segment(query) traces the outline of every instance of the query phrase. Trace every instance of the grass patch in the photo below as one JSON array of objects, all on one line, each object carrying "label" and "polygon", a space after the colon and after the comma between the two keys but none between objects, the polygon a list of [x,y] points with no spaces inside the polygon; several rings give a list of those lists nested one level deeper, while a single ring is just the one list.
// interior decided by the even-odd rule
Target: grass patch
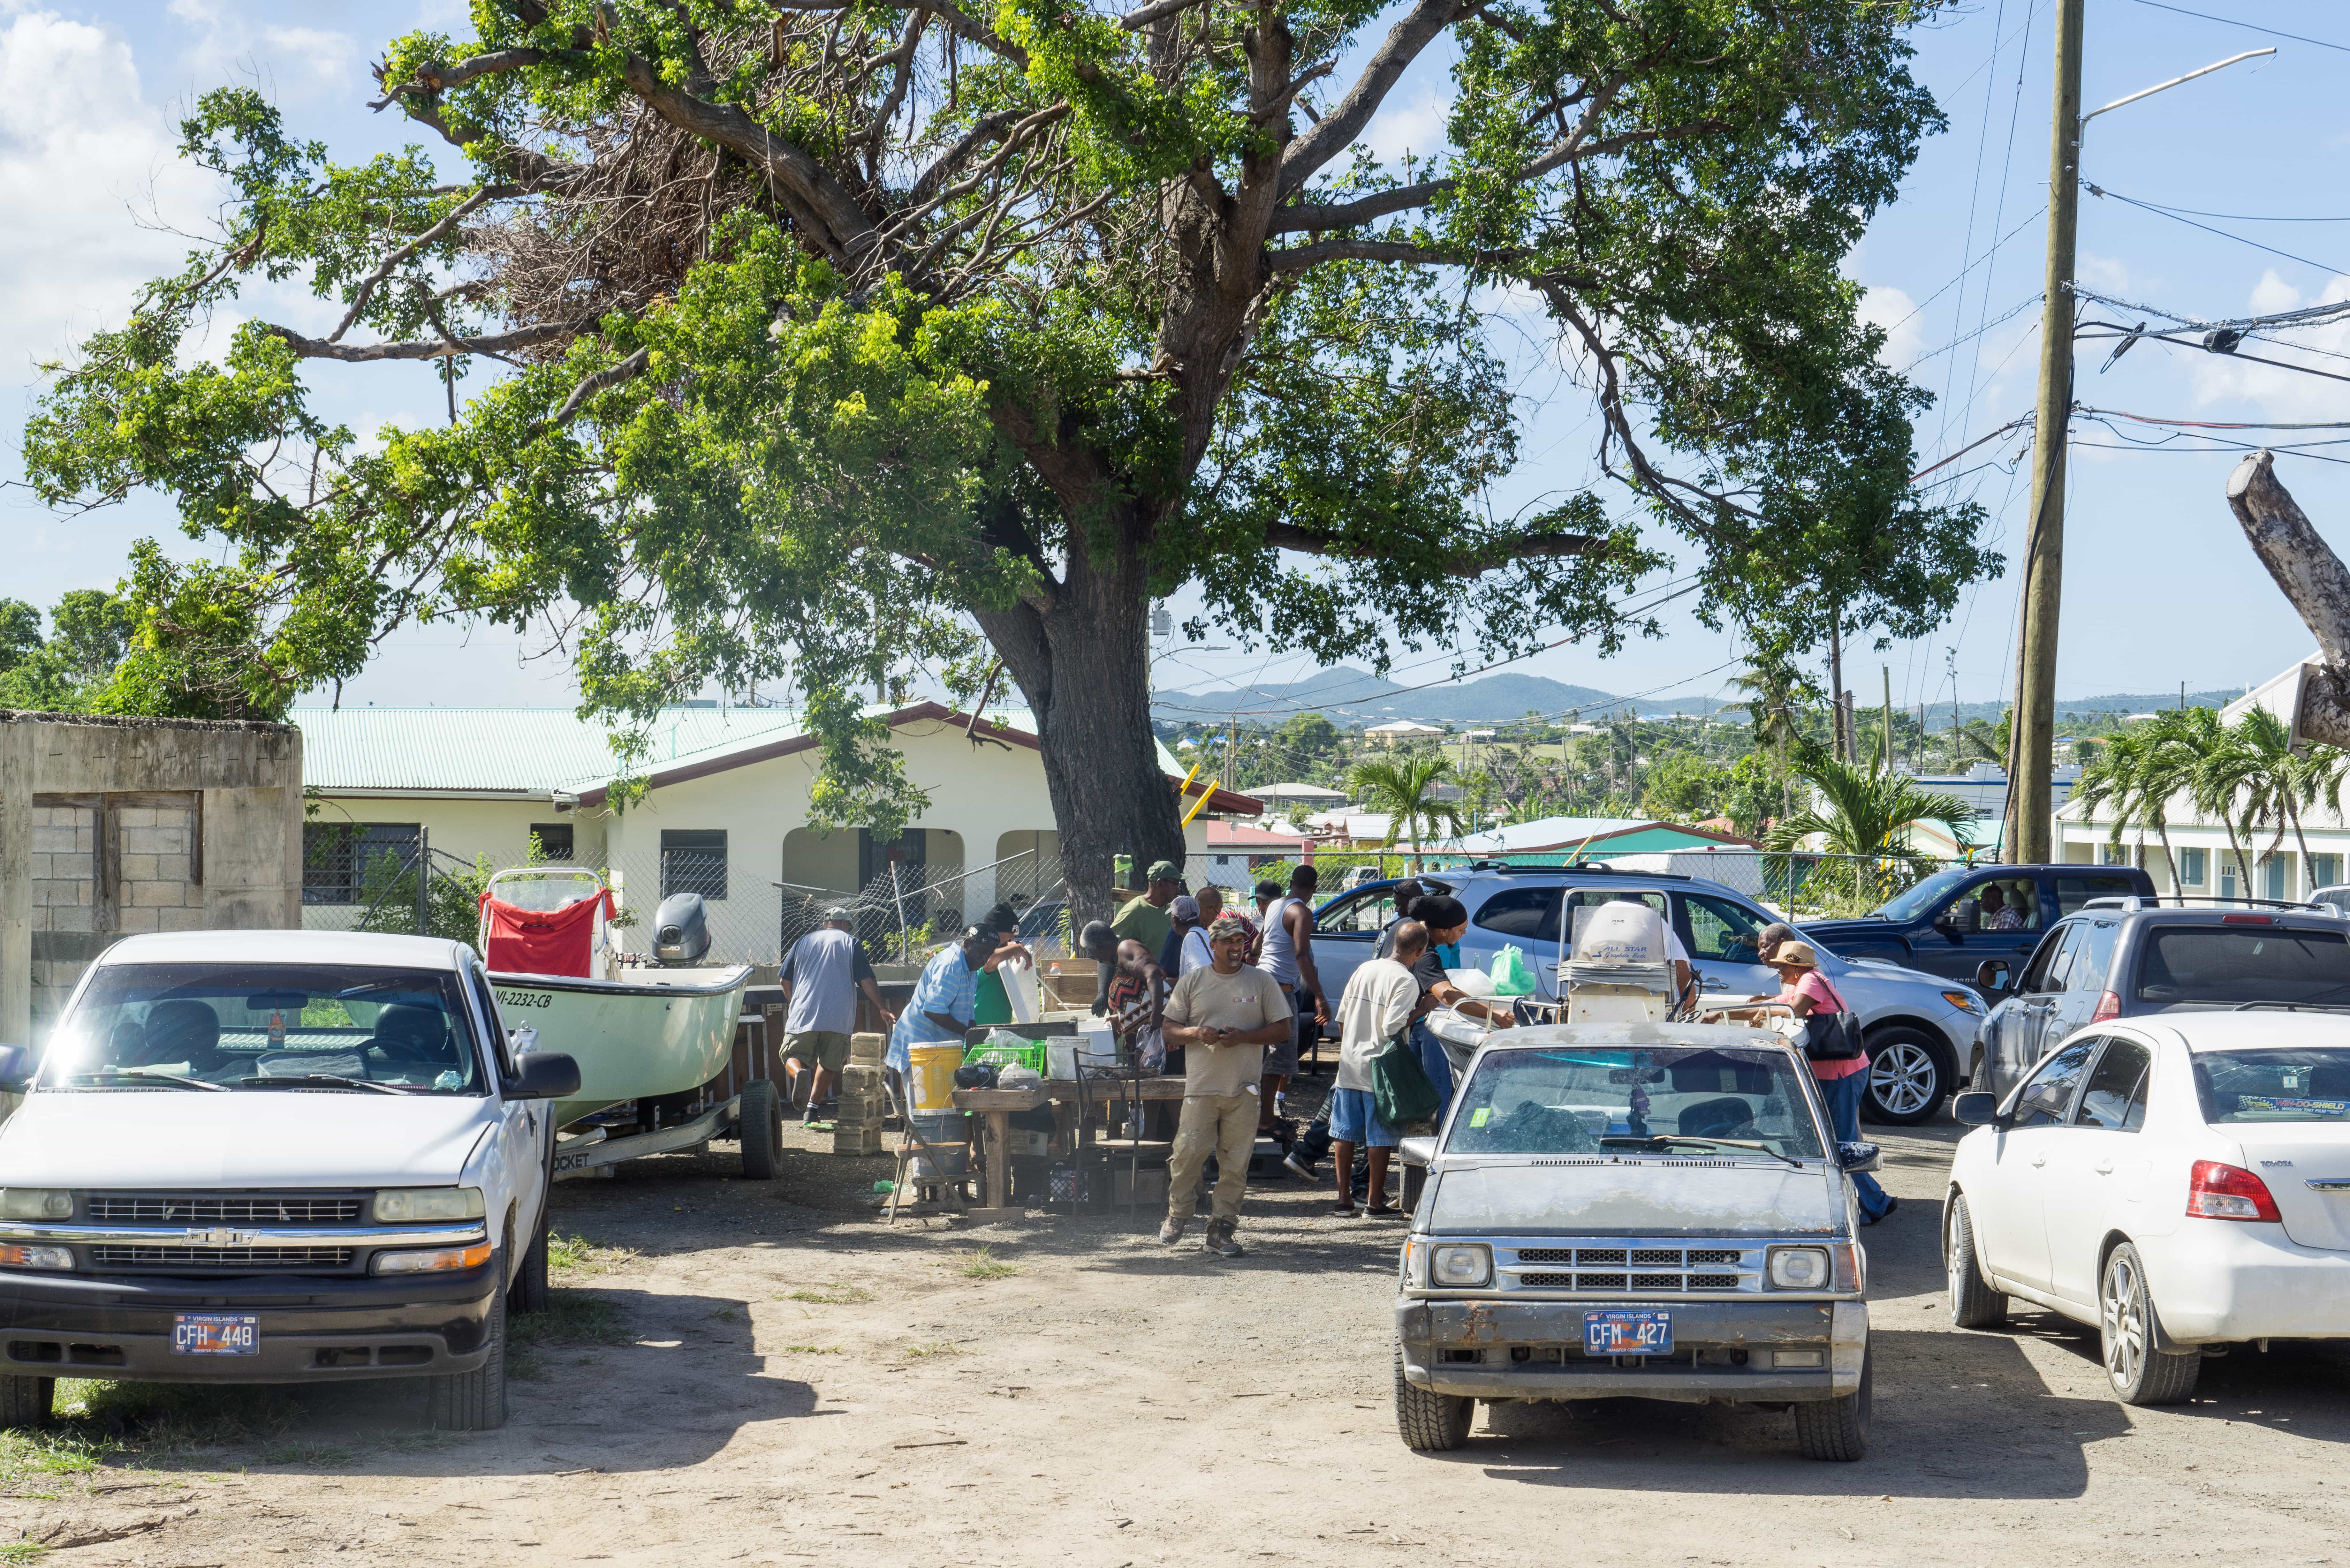
[{"label": "grass patch", "polygon": [[614,1273],[639,1261],[640,1254],[637,1250],[599,1245],[579,1236],[564,1237],[558,1234],[550,1234],[547,1246],[548,1266],[551,1272],[572,1273]]},{"label": "grass patch", "polygon": [[782,1347],[785,1352],[789,1353],[817,1355],[838,1355],[843,1347],[837,1345],[830,1346],[820,1346],[813,1345],[788,1345]]},{"label": "grass patch", "polygon": [[46,1556],[52,1549],[42,1543],[26,1539],[0,1544],[0,1563],[14,1564],[36,1563]]},{"label": "grass patch", "polygon": [[711,1319],[731,1323],[738,1320],[738,1313],[733,1308],[721,1308],[708,1314]]},{"label": "grass patch", "polygon": [[1021,1272],[1017,1266],[995,1258],[988,1247],[982,1246],[964,1257],[960,1271],[964,1276],[981,1280],[990,1280],[1014,1276]]},{"label": "grass patch", "polygon": [[508,1321],[506,1348],[509,1376],[522,1381],[539,1381],[546,1376],[542,1352],[563,1347],[622,1345],[630,1342],[624,1314],[616,1304],[592,1293],[557,1287],[550,1291],[548,1309],[545,1313],[512,1315]]},{"label": "grass patch", "polygon": [[260,1449],[260,1459],[264,1464],[316,1468],[338,1467],[353,1463],[357,1456],[352,1449],[338,1444],[300,1441],[290,1441],[265,1445]]},{"label": "grass patch", "polygon": [[944,1356],[963,1354],[962,1347],[951,1341],[935,1340],[915,1344],[906,1347],[906,1354],[912,1357],[925,1357]]},{"label": "grass patch", "polygon": [[872,1293],[854,1284],[835,1282],[805,1287],[789,1293],[779,1299],[820,1304],[856,1304],[874,1300]]},{"label": "grass patch", "polygon": [[268,1444],[282,1443],[302,1408],[283,1388],[121,1383],[61,1378],[56,1387],[53,1421],[44,1428],[0,1432],[0,1492],[24,1497],[53,1490],[47,1478],[80,1478],[105,1468],[147,1468],[182,1458],[192,1450],[244,1449],[250,1453]]}]

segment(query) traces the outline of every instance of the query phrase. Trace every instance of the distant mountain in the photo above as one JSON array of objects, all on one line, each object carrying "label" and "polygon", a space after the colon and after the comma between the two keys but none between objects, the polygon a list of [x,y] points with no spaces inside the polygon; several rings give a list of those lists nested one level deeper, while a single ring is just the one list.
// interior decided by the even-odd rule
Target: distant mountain
[{"label": "distant mountain", "polygon": [[1342,727],[1365,727],[1399,720],[1452,724],[1500,722],[1520,719],[1531,711],[1554,719],[1572,711],[1586,719],[1628,710],[1640,714],[1708,714],[1725,705],[1717,700],[1696,698],[1626,700],[1596,690],[1521,674],[1500,674],[1413,690],[1344,665],[1280,686],[1253,685],[1203,692],[1168,691],[1153,693],[1152,718],[1159,722],[1212,722],[1236,711],[1243,722],[1273,725],[1297,712],[1318,710]]}]

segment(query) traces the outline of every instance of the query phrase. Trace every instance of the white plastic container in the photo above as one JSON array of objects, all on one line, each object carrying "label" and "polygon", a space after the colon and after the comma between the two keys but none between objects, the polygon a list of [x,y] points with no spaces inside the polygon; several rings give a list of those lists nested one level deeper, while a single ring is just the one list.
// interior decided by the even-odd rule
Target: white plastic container
[{"label": "white plastic container", "polygon": [[1452,969],[1445,972],[1452,984],[1471,997],[1485,998],[1496,995],[1495,985],[1490,974],[1481,969]]},{"label": "white plastic container", "polygon": [[1016,960],[1001,966],[998,972],[1004,986],[1013,1021],[1019,1023],[1033,1023],[1041,1019],[1044,1009],[1040,979],[1034,965],[1024,961]]}]

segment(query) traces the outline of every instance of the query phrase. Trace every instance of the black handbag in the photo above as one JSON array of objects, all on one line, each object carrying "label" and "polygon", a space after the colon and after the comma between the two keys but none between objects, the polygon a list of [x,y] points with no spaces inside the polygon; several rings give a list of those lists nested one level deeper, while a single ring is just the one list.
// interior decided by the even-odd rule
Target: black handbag
[{"label": "black handbag", "polygon": [[1846,1061],[1862,1056],[1865,1047],[1860,1022],[1831,983],[1821,978],[1838,1005],[1838,1011],[1832,1013],[1814,1012],[1802,1020],[1804,1026],[1801,1041],[1806,1060],[1821,1062]]}]

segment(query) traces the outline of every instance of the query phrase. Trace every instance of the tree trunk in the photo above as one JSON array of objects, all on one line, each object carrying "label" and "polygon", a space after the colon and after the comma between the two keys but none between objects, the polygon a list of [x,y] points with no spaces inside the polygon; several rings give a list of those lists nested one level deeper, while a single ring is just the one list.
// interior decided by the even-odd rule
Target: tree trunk
[{"label": "tree trunk", "polygon": [[2227,498],[2251,547],[2318,642],[2322,664],[2301,695],[2298,714],[2282,715],[2301,737],[2337,746],[2350,746],[2350,570],[2322,537],[2289,492],[2274,478],[2272,453],[2262,450],[2247,457],[2231,474],[2227,486]]},{"label": "tree trunk", "polygon": [[1832,728],[1832,750],[1839,762],[1851,762],[1847,708],[1846,703],[1842,660],[1840,623],[1832,619],[1830,629],[1830,659]]},{"label": "tree trunk", "polygon": [[2241,898],[2250,898],[2255,896],[2249,866],[2234,823],[2223,815],[2223,824],[2227,829],[2231,854],[2237,864],[2242,886]]},{"label": "tree trunk", "polygon": [[1043,607],[1024,600],[1003,609],[976,611],[976,618],[1020,688],[1035,720],[1076,929],[1109,916],[1113,857],[1130,854],[1139,877],[1154,860],[1186,861],[1180,800],[1159,762],[1149,719],[1147,585],[1139,552],[1129,546],[1079,536],[1073,542],[1060,582]]},{"label": "tree trunk", "polygon": [[2183,886],[2180,880],[2177,858],[2168,836],[2167,817],[2157,825],[2163,850],[2168,874],[2172,883],[2173,895],[2183,895]]}]

